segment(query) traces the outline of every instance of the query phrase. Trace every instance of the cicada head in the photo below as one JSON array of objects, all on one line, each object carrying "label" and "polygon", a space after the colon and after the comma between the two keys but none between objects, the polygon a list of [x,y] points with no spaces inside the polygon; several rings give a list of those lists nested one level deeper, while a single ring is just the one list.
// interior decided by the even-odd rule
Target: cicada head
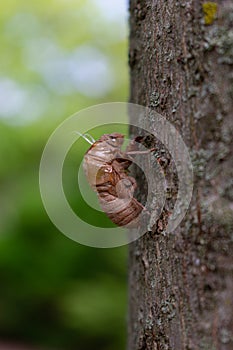
[{"label": "cicada head", "polygon": [[101,142],[105,142],[109,145],[114,148],[120,148],[122,145],[124,141],[124,135],[123,135],[119,133],[112,133],[110,134],[106,134],[102,135],[100,139],[98,140]]}]

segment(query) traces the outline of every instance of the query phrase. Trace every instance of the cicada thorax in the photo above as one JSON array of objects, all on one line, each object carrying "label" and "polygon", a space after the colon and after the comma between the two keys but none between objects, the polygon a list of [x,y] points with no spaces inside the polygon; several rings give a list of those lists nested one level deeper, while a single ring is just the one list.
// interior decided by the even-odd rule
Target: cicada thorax
[{"label": "cicada thorax", "polygon": [[127,174],[127,170],[132,161],[125,153],[121,151],[121,147],[124,137],[120,134],[115,133],[108,135],[104,135],[90,147],[84,157],[83,167],[88,181],[92,188],[97,192],[101,208],[112,221],[119,226],[133,226],[137,221],[138,216],[144,208],[133,195],[136,187],[136,180]]}]

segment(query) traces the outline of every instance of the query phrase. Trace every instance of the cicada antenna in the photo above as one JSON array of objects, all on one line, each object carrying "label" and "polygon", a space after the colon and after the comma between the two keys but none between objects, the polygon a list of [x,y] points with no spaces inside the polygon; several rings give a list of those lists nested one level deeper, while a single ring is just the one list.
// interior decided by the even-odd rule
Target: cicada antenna
[{"label": "cicada antenna", "polygon": [[84,136],[88,136],[91,141],[93,142],[91,143],[95,143],[96,141],[93,137],[93,136],[87,133],[85,134],[84,135]]},{"label": "cicada antenna", "polygon": [[83,134],[77,131],[74,132],[79,135],[84,139],[86,140],[84,141],[86,141],[90,144],[92,145],[95,141],[93,137],[91,135],[87,134]]}]

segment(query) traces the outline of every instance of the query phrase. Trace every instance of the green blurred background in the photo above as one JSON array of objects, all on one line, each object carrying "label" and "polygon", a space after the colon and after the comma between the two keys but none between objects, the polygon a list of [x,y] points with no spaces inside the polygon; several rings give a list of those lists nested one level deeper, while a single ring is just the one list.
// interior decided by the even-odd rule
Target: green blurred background
[{"label": "green blurred background", "polygon": [[[64,120],[75,112],[92,105],[111,101],[128,101],[127,40],[127,0],[8,0],[0,3],[0,53],[0,233],[0,349],[87,349],[116,350],[123,349],[126,343],[127,285],[126,267],[127,263],[127,248],[105,249],[96,249],[84,246],[70,240],[57,230],[50,221],[42,205],[38,183],[38,172],[41,154],[48,138],[54,129]],[[76,159],[81,159],[82,155],[79,147],[79,153],[72,151],[66,168],[67,190],[71,202],[75,203],[79,198],[73,189],[77,174]]]}]

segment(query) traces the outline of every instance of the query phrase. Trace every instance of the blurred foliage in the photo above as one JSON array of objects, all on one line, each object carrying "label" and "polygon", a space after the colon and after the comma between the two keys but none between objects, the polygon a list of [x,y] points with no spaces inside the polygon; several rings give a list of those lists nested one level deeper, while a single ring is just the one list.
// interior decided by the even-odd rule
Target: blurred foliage
[{"label": "blurred foliage", "polygon": [[[44,146],[51,132],[68,116],[85,107],[99,103],[113,101],[126,101],[128,88],[126,28],[127,22],[118,8],[124,5],[122,1],[112,2],[112,11],[108,2],[100,0],[43,0],[39,1],[21,0],[9,0],[0,4],[0,43],[1,47],[0,66],[0,201],[1,208],[0,215],[0,339],[38,346],[42,349],[84,349],[119,350],[125,347],[126,309],[126,248],[108,249],[95,249],[80,245],[68,239],[57,230],[50,221],[43,207],[39,193],[38,174],[40,159]],[[83,154],[77,154],[75,146],[67,162],[66,173],[67,194],[74,205],[79,197],[73,190],[77,168],[76,158],[80,161]],[[87,209],[82,205],[83,215]],[[107,6],[106,12],[102,9]]]}]

